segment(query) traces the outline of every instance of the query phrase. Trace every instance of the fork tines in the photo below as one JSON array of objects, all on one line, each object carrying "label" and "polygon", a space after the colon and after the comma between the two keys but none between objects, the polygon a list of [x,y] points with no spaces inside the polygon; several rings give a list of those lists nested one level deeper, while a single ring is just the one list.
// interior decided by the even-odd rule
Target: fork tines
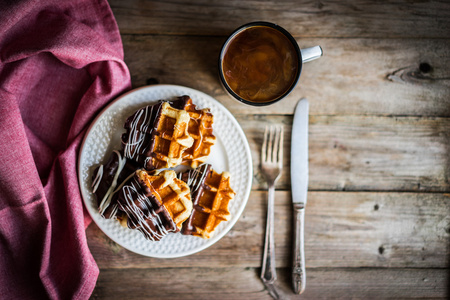
[{"label": "fork tines", "polygon": [[269,163],[277,163],[281,164],[283,155],[283,125],[273,125],[271,126],[266,126],[265,129],[264,137],[261,154],[261,161]]}]

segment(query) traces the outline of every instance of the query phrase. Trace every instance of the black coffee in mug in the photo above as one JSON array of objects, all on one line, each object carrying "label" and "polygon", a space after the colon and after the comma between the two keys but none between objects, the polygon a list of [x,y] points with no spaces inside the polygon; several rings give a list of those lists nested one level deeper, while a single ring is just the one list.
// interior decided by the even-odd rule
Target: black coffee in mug
[{"label": "black coffee in mug", "polygon": [[254,26],[246,29],[237,34],[228,44],[225,50],[222,62],[222,71],[226,82],[231,89],[243,99],[253,102],[266,102],[271,101],[285,94],[295,83],[300,70],[299,59],[293,44],[286,36],[279,31],[270,27],[264,26]]},{"label": "black coffee in mug", "polygon": [[[229,37],[223,46],[219,60],[219,74],[221,82],[226,91],[234,98],[244,103],[257,106],[261,106],[274,103],[288,95],[296,85],[299,79],[303,62],[317,58],[322,55],[322,49],[318,46],[302,50],[301,51],[296,41],[285,29],[275,24],[267,22],[253,22],[237,28]],[[304,50],[307,52],[306,59],[301,57]]]}]

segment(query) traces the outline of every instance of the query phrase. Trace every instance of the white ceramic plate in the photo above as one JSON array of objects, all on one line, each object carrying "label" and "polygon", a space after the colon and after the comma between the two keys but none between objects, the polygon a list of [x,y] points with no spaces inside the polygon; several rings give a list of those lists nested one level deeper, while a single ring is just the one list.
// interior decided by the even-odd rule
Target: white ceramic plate
[{"label": "white ceramic plate", "polygon": [[[236,120],[228,110],[216,100],[202,92],[187,87],[172,85],[154,85],[133,90],[121,96],[105,108],[93,122],[87,132],[80,149],[78,168],[78,176],[82,197],[89,213],[94,221],[103,232],[118,244],[131,251],[146,256],[165,258],[186,256],[202,250],[212,245],[224,236],[233,226],[242,214],[248,199],[252,182],[252,162],[249,145],[244,133]],[[105,163],[112,151],[121,147],[120,136],[125,132],[123,125],[126,119],[138,109],[162,99],[171,99],[183,95],[189,95],[198,108],[210,108],[214,116],[213,131],[216,138],[216,144],[212,147],[210,156],[207,162],[218,172],[228,171],[231,175],[231,186],[236,193],[234,200],[230,202],[229,207],[232,218],[220,224],[211,238],[206,240],[199,237],[185,236],[178,233],[168,235],[158,242],[153,242],[146,239],[139,231],[123,228],[117,220],[104,219],[98,212],[95,197],[91,190],[91,182],[92,172],[98,164]]]}]

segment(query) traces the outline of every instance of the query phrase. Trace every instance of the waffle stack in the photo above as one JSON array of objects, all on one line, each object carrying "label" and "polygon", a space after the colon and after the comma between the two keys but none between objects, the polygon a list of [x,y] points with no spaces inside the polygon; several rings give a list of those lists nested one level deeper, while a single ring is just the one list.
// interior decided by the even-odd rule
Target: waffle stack
[{"label": "waffle stack", "polygon": [[[139,230],[149,240],[158,241],[169,233],[182,231],[182,234],[209,238],[220,223],[230,219],[228,205],[235,193],[230,187],[230,178],[227,172],[219,174],[212,170],[211,165],[205,163],[215,142],[212,125],[213,117],[209,109],[197,109],[189,96],[182,96],[173,101],[160,101],[154,105],[147,106],[138,110],[126,120],[124,127],[126,131],[122,136],[122,151],[115,150],[108,163],[97,168],[93,177],[93,191],[97,197],[100,214],[106,218],[116,218],[129,228]],[[182,164],[189,166],[190,170],[177,176],[174,170],[166,170]]]}]

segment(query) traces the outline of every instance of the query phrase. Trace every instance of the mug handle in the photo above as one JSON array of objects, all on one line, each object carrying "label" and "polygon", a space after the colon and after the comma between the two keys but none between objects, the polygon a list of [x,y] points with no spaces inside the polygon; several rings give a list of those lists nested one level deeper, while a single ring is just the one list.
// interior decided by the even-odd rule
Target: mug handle
[{"label": "mug handle", "polygon": [[319,58],[323,55],[323,51],[321,47],[319,46],[314,46],[316,47],[304,48],[306,49],[301,49],[302,61],[303,63],[311,61]]}]

